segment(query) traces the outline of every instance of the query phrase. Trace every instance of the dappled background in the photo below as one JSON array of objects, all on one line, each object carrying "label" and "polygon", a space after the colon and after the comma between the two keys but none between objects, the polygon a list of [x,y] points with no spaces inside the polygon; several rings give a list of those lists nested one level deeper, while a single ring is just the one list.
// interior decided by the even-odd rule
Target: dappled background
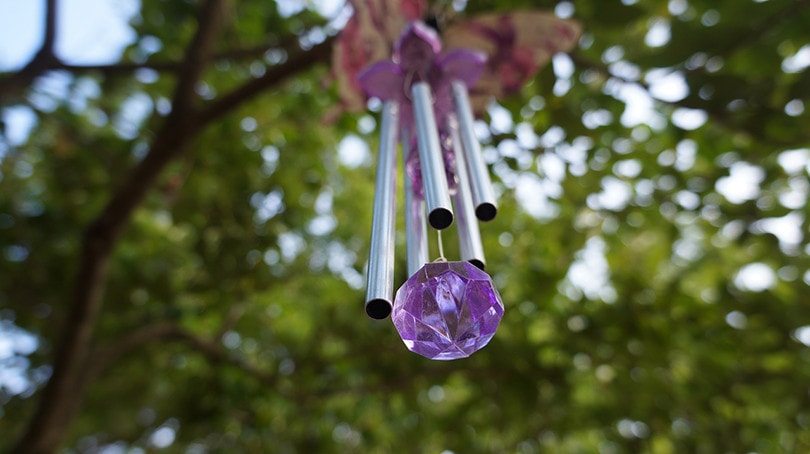
[{"label": "dappled background", "polygon": [[[573,53],[559,56],[517,95],[492,104],[476,128],[499,195],[499,217],[481,226],[489,268],[507,309],[493,342],[467,360],[432,362],[407,351],[389,321],[372,321],[363,314],[364,272],[370,231],[378,114],[345,112],[326,125],[338,102],[329,69],[331,41],[352,12],[339,1],[190,1],[49,0],[33,6],[7,1],[0,10],[0,304],[0,449],[51,451],[61,447],[73,452],[597,452],[804,452],[810,450],[810,254],[807,205],[810,165],[810,0],[433,1],[432,7],[453,22],[477,13],[537,7],[580,22],[585,32]],[[397,284],[405,280],[404,237],[398,237]],[[444,242],[450,259],[457,252],[452,234]],[[50,27],[44,11],[55,4],[58,13]]]}]

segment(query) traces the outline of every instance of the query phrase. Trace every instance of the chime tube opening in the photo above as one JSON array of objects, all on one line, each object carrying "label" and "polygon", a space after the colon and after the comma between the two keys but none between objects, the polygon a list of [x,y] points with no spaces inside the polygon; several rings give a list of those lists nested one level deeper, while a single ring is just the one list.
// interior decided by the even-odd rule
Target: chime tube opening
[{"label": "chime tube opening", "polygon": [[468,261],[479,269],[483,271],[485,271],[486,266],[484,262],[480,260],[476,259],[469,259]]},{"label": "chime tube opening", "polygon": [[392,310],[392,301],[394,282],[395,219],[396,201],[396,160],[398,109],[397,103],[388,101],[383,107],[372,219],[372,226],[368,267],[368,278],[365,310],[368,316],[375,319],[383,319],[389,316]]},{"label": "chime tube opening", "polygon": [[442,207],[438,207],[431,210],[428,215],[428,222],[434,229],[441,230],[445,229],[451,225],[453,221],[453,215],[452,211],[448,208]]},{"label": "chime tube opening", "polygon": [[380,320],[387,318],[391,314],[392,310],[392,304],[390,301],[383,299],[374,299],[367,302],[365,306],[366,313],[370,318]]},{"label": "chime tube opening", "polygon": [[492,220],[496,217],[497,213],[497,207],[494,203],[486,202],[482,202],[475,207],[475,213],[478,220],[484,221],[488,221]]},{"label": "chime tube opening", "polygon": [[460,141],[458,124],[455,118],[451,116],[448,123],[451,136],[452,147],[456,163],[456,174],[458,181],[458,189],[454,197],[457,216],[457,226],[460,256],[462,260],[468,261],[481,270],[485,269],[485,258],[478,224],[474,214],[475,210],[473,204],[468,173],[467,172],[464,154],[461,150],[462,145]]},{"label": "chime tube opening", "polygon": [[441,230],[450,226],[453,221],[453,216],[447,180],[437,126],[432,104],[432,97],[428,83],[418,82],[412,86],[412,97],[414,109],[418,150],[426,203],[428,212],[428,222],[433,228]]},{"label": "chime tube opening", "polygon": [[454,106],[459,125],[459,131],[463,152],[458,154],[464,154],[473,204],[475,208],[475,216],[482,221],[489,221],[495,218],[497,211],[497,206],[489,174],[478,142],[475,135],[472,111],[466,86],[461,81],[452,81],[452,94]]}]

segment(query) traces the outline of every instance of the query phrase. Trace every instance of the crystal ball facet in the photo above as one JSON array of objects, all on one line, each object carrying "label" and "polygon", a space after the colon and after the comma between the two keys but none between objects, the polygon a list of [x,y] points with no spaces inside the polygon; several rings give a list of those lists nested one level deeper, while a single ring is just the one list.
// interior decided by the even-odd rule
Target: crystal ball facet
[{"label": "crystal ball facet", "polygon": [[440,261],[426,264],[403,284],[396,293],[393,309],[392,321],[408,349],[427,358],[438,360],[449,360],[467,357],[487,344],[495,333],[504,312],[503,303],[489,276],[483,271],[466,261]]}]

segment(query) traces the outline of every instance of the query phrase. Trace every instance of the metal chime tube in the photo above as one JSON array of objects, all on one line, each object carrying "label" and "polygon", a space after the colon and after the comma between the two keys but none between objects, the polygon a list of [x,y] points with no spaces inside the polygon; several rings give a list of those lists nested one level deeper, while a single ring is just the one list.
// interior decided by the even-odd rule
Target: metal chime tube
[{"label": "metal chime tube", "polygon": [[394,282],[395,219],[396,201],[396,153],[398,118],[399,114],[397,102],[388,101],[383,105],[373,210],[368,271],[368,279],[365,309],[369,317],[376,319],[384,319],[391,313]]},{"label": "metal chime tube", "polygon": [[453,199],[456,209],[459,244],[461,259],[468,261],[483,271],[486,263],[478,224],[475,218],[475,213],[466,166],[464,153],[462,152],[458,124],[456,119],[451,117],[449,122],[452,144],[456,162],[456,173],[458,180],[458,190]]},{"label": "metal chime tube", "polygon": [[425,198],[427,205],[429,224],[434,228],[440,230],[449,227],[453,221],[453,215],[447,181],[437,127],[432,105],[432,97],[429,86],[426,82],[416,82],[412,88],[412,97],[416,127],[417,140]]},{"label": "metal chime tube", "polygon": [[[405,216],[407,263],[408,276],[415,274],[428,260],[427,226],[425,220],[425,202],[416,197],[413,182],[404,170],[405,207],[406,211]],[[403,168],[405,170],[408,156],[411,151],[411,139],[403,129],[402,133],[402,146]]]},{"label": "metal chime tube", "polygon": [[475,136],[473,115],[466,86],[461,81],[452,81],[452,88],[453,101],[459,124],[460,131],[470,184],[472,198],[477,218],[483,221],[493,220],[497,213],[497,206],[488,171],[478,142]]}]

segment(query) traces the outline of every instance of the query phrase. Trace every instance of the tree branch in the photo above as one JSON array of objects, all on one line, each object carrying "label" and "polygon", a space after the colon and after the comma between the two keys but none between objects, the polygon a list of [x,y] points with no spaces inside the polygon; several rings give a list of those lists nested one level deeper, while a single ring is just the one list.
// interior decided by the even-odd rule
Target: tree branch
[{"label": "tree branch", "polygon": [[276,378],[274,374],[262,370],[222,346],[218,338],[207,339],[190,332],[175,324],[169,323],[157,323],[140,327],[111,345],[95,352],[92,367],[88,368],[86,372],[87,381],[91,381],[101,375],[117,361],[128,354],[151,343],[157,342],[174,341],[186,343],[196,352],[202,354],[211,364],[228,364],[241,370],[250,376],[264,383],[275,383]]},{"label": "tree branch", "polygon": [[245,312],[246,302],[241,302],[236,304],[231,305],[222,324],[215,337],[217,339],[222,339],[224,335],[233,329]]},{"label": "tree branch", "polygon": [[91,340],[100,310],[105,281],[114,244],[120,236],[131,215],[166,164],[179,154],[189,141],[194,130],[192,110],[194,88],[211,54],[223,15],[224,0],[208,0],[202,8],[196,33],[188,47],[184,65],[179,75],[174,97],[173,109],[154,141],[150,151],[115,194],[98,217],[85,232],[82,243],[80,263],[64,332],[55,357],[52,376],[44,388],[35,414],[14,452],[25,453],[47,453],[55,451],[61,443],[82,402],[86,384],[82,379],[87,366]]},{"label": "tree branch", "polygon": [[114,363],[124,356],[146,344],[176,337],[180,329],[177,325],[170,323],[157,323],[143,326],[122,337],[104,348],[99,348],[93,353],[94,359],[91,369],[87,372],[88,380],[92,380],[100,375]]},{"label": "tree branch", "polygon": [[57,66],[61,64],[54,51],[56,32],[57,5],[56,0],[46,0],[46,10],[44,28],[44,35],[43,42],[40,48],[28,64],[22,69],[4,80],[0,80],[0,105],[18,95],[38,77],[52,66]]},{"label": "tree branch", "polygon": [[[170,113],[156,135],[146,156],[133,170],[96,219],[88,226],[82,239],[81,256],[63,337],[57,351],[53,366],[53,374],[41,394],[38,408],[14,452],[25,453],[47,453],[55,451],[62,442],[81,405],[89,377],[86,371],[91,363],[91,341],[100,312],[105,281],[112,251],[130,218],[167,164],[181,155],[188,144],[204,126],[253,98],[261,91],[273,86],[296,73],[328,60],[331,52],[331,38],[309,50],[297,53],[282,64],[274,67],[262,77],[250,81],[201,110],[195,109],[195,88],[213,55],[212,51],[223,14],[224,0],[208,0],[202,9],[196,34],[187,48],[187,54],[180,70]],[[273,376],[225,355],[218,344],[162,327],[173,336],[183,338],[210,359],[235,364],[259,379],[272,383]],[[131,338],[127,341],[137,343],[138,338]]]},{"label": "tree branch", "polygon": [[217,99],[206,107],[198,116],[199,124],[206,124],[237,107],[246,101],[254,98],[257,93],[277,84],[291,75],[320,63],[329,61],[331,54],[334,38],[330,38],[306,51],[300,51],[289,57],[286,62],[269,70],[261,77],[249,81],[239,87]]},{"label": "tree branch", "polygon": [[[73,64],[61,61],[58,57],[49,60],[43,71],[63,70],[75,73],[87,73],[96,72],[106,76],[112,76],[122,74],[128,74],[141,69],[165,72],[178,72],[183,65],[183,61],[156,61],[134,62],[121,62],[106,64]],[[223,61],[244,60],[262,58],[269,50],[276,49],[287,51],[298,45],[298,36],[289,36],[278,42],[276,41],[250,47],[225,50],[214,55],[210,60],[217,61]],[[6,73],[9,79],[17,74]]]},{"label": "tree branch", "polygon": [[45,27],[43,44],[40,53],[44,51],[52,55],[54,54],[54,50],[56,35],[56,22],[57,14],[56,7],[57,9],[56,0],[46,0],[46,8]]},{"label": "tree branch", "polygon": [[[797,0],[788,6],[768,16],[749,27],[739,34],[726,40],[721,40],[714,45],[708,44],[705,50],[709,55],[715,55],[728,59],[731,55],[760,40],[766,34],[790,18],[797,16],[810,6],[810,0]],[[740,134],[760,142],[776,144],[786,147],[796,146],[802,143],[773,136],[769,136],[761,131],[743,123],[735,122],[730,118],[729,112],[720,107],[716,103],[706,102],[693,95],[677,101],[666,101],[654,98],[658,102],[672,106],[693,109],[700,109],[707,113],[714,123],[733,134]],[[637,85],[649,93],[651,87],[642,80],[628,79],[613,73],[605,64],[593,61],[577,53],[571,53],[571,58],[580,67],[592,70],[623,83]],[[704,67],[689,70],[685,68],[685,61],[673,67],[684,72],[688,75],[709,74]]]},{"label": "tree branch", "polygon": [[810,0],[797,0],[782,10],[777,12],[754,24],[746,27],[745,32],[717,47],[710,55],[720,55],[726,57],[747,46],[760,40],[765,33],[778,26],[785,20],[795,17],[802,12],[803,9],[810,7]]},{"label": "tree branch", "polygon": [[[700,102],[694,97],[688,97],[675,101],[662,100],[650,95],[656,102],[678,108],[697,109],[704,111],[715,124],[733,134],[739,134],[760,142],[778,144],[782,146],[795,146],[796,143],[775,137],[765,136],[755,129],[748,128],[743,124],[735,124],[729,117],[728,112],[707,102]],[[650,85],[642,80],[631,79],[615,74],[604,64],[595,62],[577,53],[568,54],[574,63],[581,68],[592,70],[622,83],[635,85],[650,93]]]}]

